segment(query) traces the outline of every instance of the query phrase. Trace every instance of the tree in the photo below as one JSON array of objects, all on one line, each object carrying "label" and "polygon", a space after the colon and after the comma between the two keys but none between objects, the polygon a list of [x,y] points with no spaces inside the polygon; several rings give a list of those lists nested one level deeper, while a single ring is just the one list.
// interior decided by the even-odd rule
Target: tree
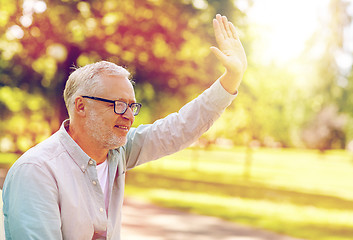
[{"label": "tree", "polygon": [[[349,49],[349,43],[352,39],[347,38],[347,32],[352,24],[352,16],[348,10],[350,3],[344,0],[331,0],[327,9],[328,13],[322,21],[322,26],[313,36],[308,45],[308,49],[306,50],[304,59],[309,62],[314,70],[311,76],[314,83],[311,87],[310,104],[306,105],[306,115],[308,120],[308,124],[303,124],[304,128],[303,136],[307,136],[308,130],[307,125],[310,125],[310,121],[314,121],[329,109],[337,109],[337,111],[331,111],[331,115],[336,114],[335,116],[331,116],[331,119],[340,118],[341,113],[345,113],[352,116],[352,101],[351,97],[352,83],[350,73],[352,70],[352,63],[349,64],[349,58],[353,60],[353,49]],[[353,135],[346,137],[347,131],[337,134],[330,133],[332,138],[331,141],[336,142],[344,141],[340,147],[344,147],[346,140],[352,139]],[[321,143],[326,146],[319,148],[328,148],[327,144]],[[349,119],[346,122],[347,124],[353,120]]]},{"label": "tree", "polygon": [[305,142],[308,147],[318,149],[322,152],[329,149],[338,148],[345,148],[345,140],[344,127],[347,121],[346,114],[338,114],[338,108],[333,105],[322,109],[308,125],[303,131],[303,138]]},{"label": "tree", "polygon": [[[0,0],[0,54],[0,86],[8,86],[13,89],[18,88],[22,91],[41,96],[46,102],[50,102],[50,107],[45,110],[38,110],[49,124],[51,132],[55,131],[63,119],[68,118],[62,97],[65,81],[72,70],[72,66],[81,66],[101,59],[108,60],[127,67],[133,74],[136,84],[136,93],[139,100],[145,105],[150,105],[142,116],[146,122],[162,116],[165,111],[176,110],[183,103],[195,96],[196,90],[206,88],[219,73],[218,68],[210,67],[215,65],[215,58],[209,54],[209,43],[213,41],[211,21],[216,8],[212,7],[205,9],[194,1],[180,1],[106,0],[91,0],[85,1],[67,0],[63,1],[55,0],[12,1]],[[0,100],[0,108],[8,115],[14,115],[4,102]],[[200,1],[206,4],[222,6],[229,1],[212,2]],[[174,95],[172,101],[165,101],[166,96]]]}]

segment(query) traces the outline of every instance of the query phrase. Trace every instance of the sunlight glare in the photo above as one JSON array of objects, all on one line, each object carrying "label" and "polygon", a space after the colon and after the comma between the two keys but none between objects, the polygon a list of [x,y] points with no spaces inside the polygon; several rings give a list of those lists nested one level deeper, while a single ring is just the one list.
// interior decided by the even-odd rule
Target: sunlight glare
[{"label": "sunlight glare", "polygon": [[23,26],[27,28],[28,27],[32,24],[33,20],[33,19],[32,15],[24,15],[20,17],[20,22],[22,25]]},{"label": "sunlight glare", "polygon": [[23,38],[24,34],[24,32],[21,27],[17,25],[15,25],[11,26],[7,31],[6,34],[6,38],[9,40],[19,39]]},{"label": "sunlight glare", "polygon": [[46,11],[47,7],[46,3],[43,1],[36,1],[33,7],[34,11],[34,12],[39,13],[44,13],[42,12]]},{"label": "sunlight glare", "polygon": [[208,5],[207,1],[203,0],[193,0],[192,3],[195,8],[200,9],[205,9],[209,6]]},{"label": "sunlight glare", "polygon": [[296,57],[304,50],[305,44],[308,39],[312,35],[319,25],[319,17],[325,10],[329,0],[274,0],[255,0],[253,7],[250,8],[249,15],[250,25],[259,26],[262,31],[260,36],[264,42],[260,48],[261,52],[257,53],[264,62],[269,62],[273,61],[278,62],[286,62]]},{"label": "sunlight glare", "polygon": [[47,10],[47,6],[45,2],[40,0],[25,0],[23,3],[23,13],[25,14],[29,14],[27,13],[33,14],[33,12],[38,13],[42,13]]}]

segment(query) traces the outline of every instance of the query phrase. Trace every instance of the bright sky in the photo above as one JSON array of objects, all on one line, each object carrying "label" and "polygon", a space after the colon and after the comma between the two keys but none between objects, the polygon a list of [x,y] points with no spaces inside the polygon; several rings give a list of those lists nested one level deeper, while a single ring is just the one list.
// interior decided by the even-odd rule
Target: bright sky
[{"label": "bright sky", "polygon": [[285,62],[294,58],[301,53],[304,48],[305,43],[319,25],[319,20],[325,13],[329,0],[255,0],[253,5],[250,9],[248,15],[251,25],[256,26],[254,30],[258,33],[257,34],[261,33],[256,49],[260,59],[266,62],[273,60],[277,62]]}]

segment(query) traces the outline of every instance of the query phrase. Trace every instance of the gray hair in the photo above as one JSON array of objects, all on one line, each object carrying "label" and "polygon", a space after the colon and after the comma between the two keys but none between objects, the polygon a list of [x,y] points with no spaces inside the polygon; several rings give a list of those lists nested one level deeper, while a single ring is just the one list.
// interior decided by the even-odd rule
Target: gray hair
[{"label": "gray hair", "polygon": [[126,69],[113,63],[105,61],[100,61],[95,63],[89,64],[83,67],[76,68],[74,72],[71,73],[66,83],[65,89],[63,94],[65,103],[68,113],[70,117],[74,106],[76,97],[82,95],[95,95],[100,89],[100,78],[102,74],[108,75],[119,76],[129,78],[130,74]]}]

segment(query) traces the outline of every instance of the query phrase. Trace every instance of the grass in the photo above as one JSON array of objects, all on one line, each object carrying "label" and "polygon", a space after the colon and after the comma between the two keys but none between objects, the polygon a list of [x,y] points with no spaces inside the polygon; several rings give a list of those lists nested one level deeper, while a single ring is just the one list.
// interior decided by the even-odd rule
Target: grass
[{"label": "grass", "polygon": [[[286,149],[279,150],[267,149],[257,149],[250,152],[243,148],[231,149],[214,148],[208,151],[188,149],[160,160],[140,166],[128,172],[127,177],[126,195],[132,195],[147,199],[160,205],[218,217],[228,220],[293,236],[313,240],[345,240],[352,239],[353,233],[353,177],[353,163],[351,155],[343,151],[330,151],[323,155],[315,151],[294,150]],[[251,159],[251,168],[246,167],[246,159]]]}]

